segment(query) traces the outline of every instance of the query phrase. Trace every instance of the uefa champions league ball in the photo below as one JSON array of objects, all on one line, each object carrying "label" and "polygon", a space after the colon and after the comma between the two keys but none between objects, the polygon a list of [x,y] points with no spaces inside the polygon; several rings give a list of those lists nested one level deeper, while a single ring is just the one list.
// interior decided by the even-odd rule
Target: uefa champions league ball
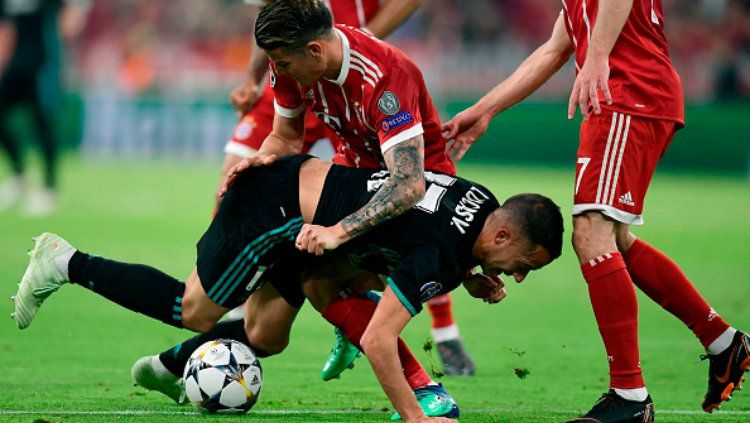
[{"label": "uefa champions league ball", "polygon": [[218,413],[241,414],[246,413],[257,402],[262,384],[262,370],[259,362],[254,352],[244,344],[233,340],[223,339],[218,339],[205,343],[195,350],[187,362],[183,375],[185,391],[189,402],[199,411],[205,413]]}]

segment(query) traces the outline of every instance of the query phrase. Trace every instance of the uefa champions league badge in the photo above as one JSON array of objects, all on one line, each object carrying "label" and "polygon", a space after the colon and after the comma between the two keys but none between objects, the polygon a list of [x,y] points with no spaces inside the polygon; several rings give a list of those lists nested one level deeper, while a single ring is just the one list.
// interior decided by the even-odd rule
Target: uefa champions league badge
[{"label": "uefa champions league badge", "polygon": [[395,94],[391,92],[386,90],[382,94],[377,103],[380,110],[383,114],[391,116],[397,113],[400,107],[399,101]]},{"label": "uefa champions league badge", "polygon": [[431,281],[426,283],[421,287],[420,292],[420,300],[422,303],[426,302],[440,292],[442,288],[442,284],[436,281]]}]

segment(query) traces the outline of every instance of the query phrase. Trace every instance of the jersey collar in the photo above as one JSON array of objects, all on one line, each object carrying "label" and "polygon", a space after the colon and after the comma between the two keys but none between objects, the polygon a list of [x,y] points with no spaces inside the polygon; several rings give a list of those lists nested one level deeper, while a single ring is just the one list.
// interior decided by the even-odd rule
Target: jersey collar
[{"label": "jersey collar", "polygon": [[342,63],[340,72],[338,76],[335,80],[328,80],[342,87],[345,82],[349,72],[351,59],[351,52],[349,40],[343,32],[337,28],[333,29],[342,41]]}]

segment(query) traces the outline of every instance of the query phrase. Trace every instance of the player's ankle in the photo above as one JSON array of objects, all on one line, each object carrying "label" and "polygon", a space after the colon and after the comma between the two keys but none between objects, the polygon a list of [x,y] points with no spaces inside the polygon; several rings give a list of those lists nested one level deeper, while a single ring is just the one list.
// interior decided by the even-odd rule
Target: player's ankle
[{"label": "player's ankle", "polygon": [[640,402],[645,401],[648,396],[648,392],[645,386],[640,388],[630,388],[626,389],[616,388],[612,388],[617,395],[624,399],[631,401],[635,401]]},{"label": "player's ankle", "polygon": [[734,327],[729,327],[720,335],[716,339],[710,343],[706,349],[709,355],[719,355],[731,346],[732,342],[737,331]]}]

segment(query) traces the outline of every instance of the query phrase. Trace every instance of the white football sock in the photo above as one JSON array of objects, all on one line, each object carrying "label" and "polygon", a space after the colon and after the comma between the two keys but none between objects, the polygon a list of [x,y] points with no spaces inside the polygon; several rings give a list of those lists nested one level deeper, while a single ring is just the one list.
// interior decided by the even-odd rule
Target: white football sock
[{"label": "white football sock", "polygon": [[160,377],[164,377],[168,376],[175,377],[172,372],[168,370],[160,360],[158,355],[153,355],[155,356],[151,356],[151,365],[155,373]]},{"label": "white football sock", "polygon": [[640,402],[645,400],[649,394],[647,390],[644,386],[643,388],[625,389],[613,388],[616,394],[622,398],[631,401],[636,401]]},{"label": "white football sock", "polygon": [[452,340],[459,339],[459,335],[458,326],[455,324],[449,326],[440,328],[435,328],[431,329],[431,334],[434,340],[438,343],[447,341]]},{"label": "white football sock", "polygon": [[68,271],[69,267],[69,262],[74,254],[77,250],[73,248],[59,255],[54,258],[56,266],[61,270],[67,279],[69,279],[69,275]]},{"label": "white football sock", "polygon": [[707,351],[709,355],[717,355],[721,353],[727,349],[731,344],[733,340],[734,336],[737,331],[732,327],[730,327],[724,332],[715,340],[708,346]]}]

